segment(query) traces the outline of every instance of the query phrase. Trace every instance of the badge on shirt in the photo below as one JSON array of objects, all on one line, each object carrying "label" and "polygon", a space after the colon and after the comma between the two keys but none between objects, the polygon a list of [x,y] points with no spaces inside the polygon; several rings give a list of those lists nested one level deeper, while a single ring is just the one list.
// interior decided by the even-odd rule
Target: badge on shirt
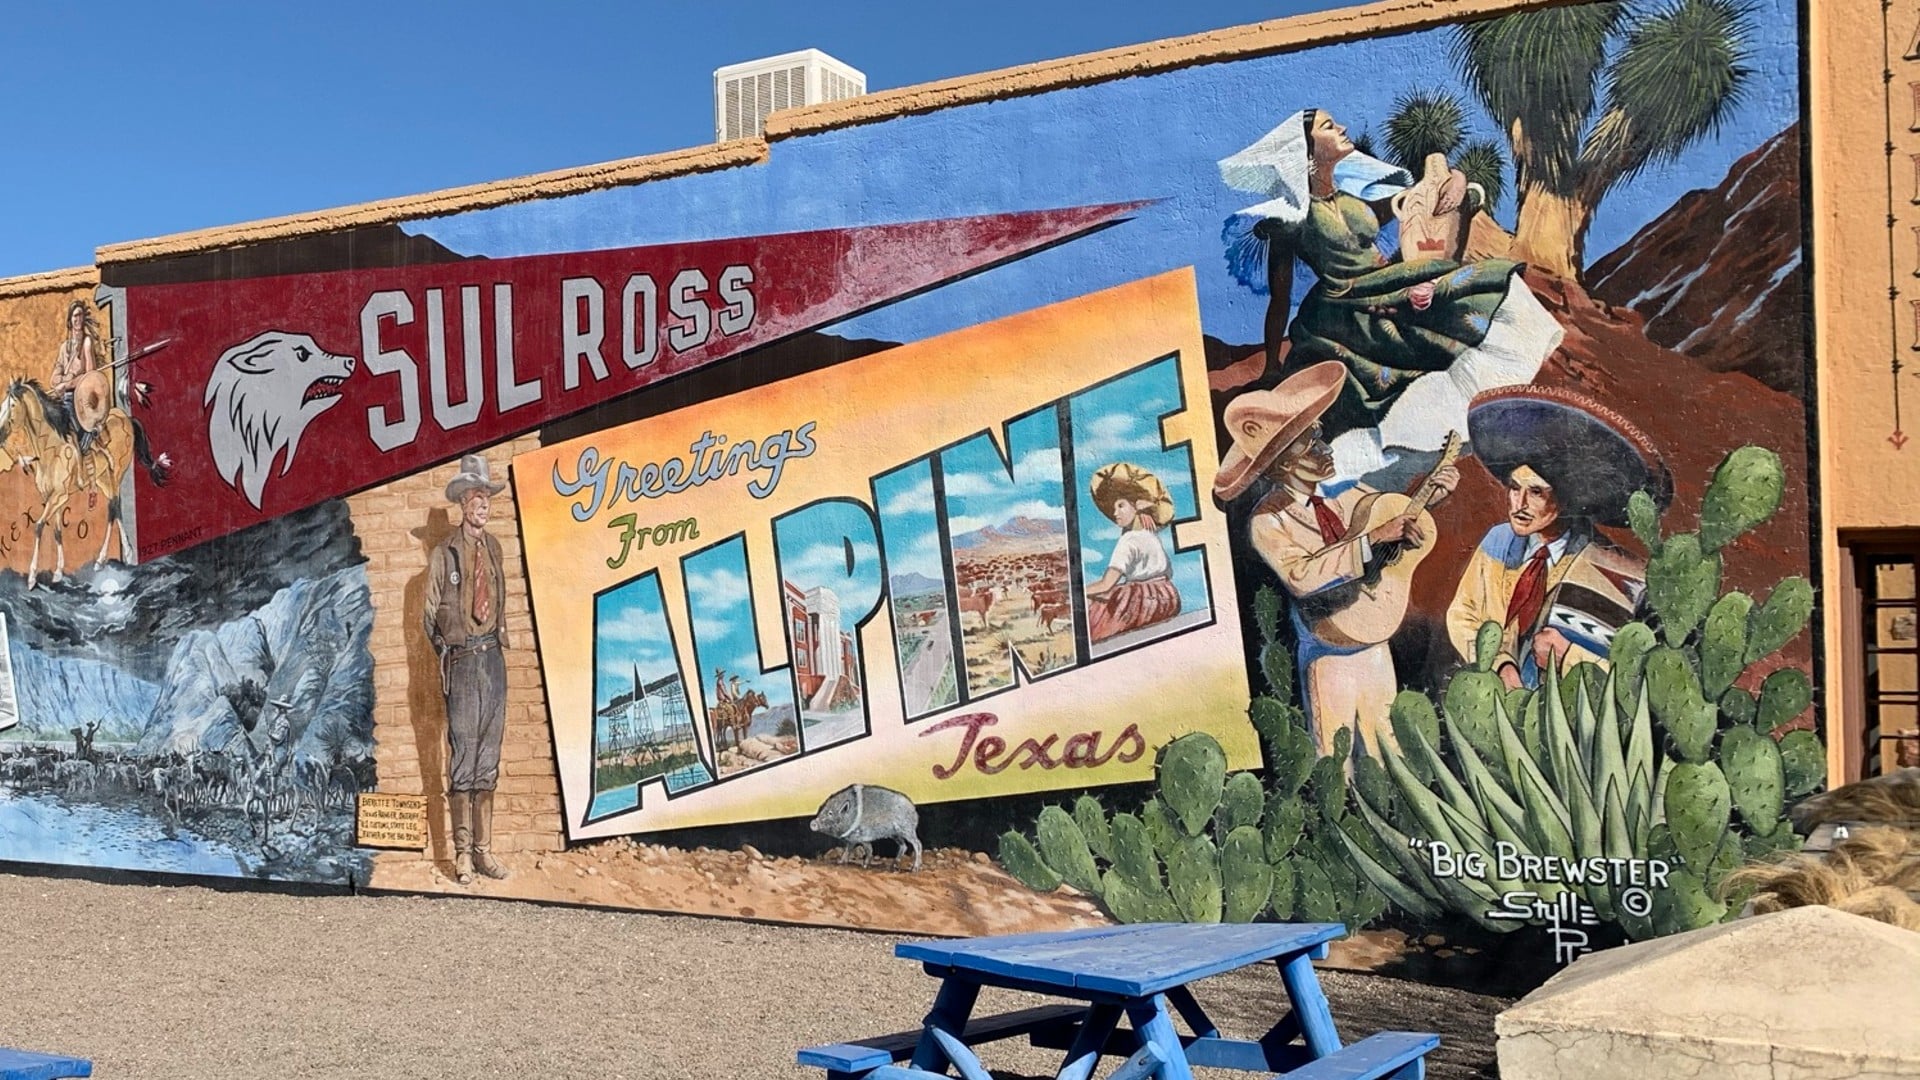
[{"label": "badge on shirt", "polygon": [[460,584],[461,577],[458,569],[451,569],[449,572],[449,583],[456,586]]}]

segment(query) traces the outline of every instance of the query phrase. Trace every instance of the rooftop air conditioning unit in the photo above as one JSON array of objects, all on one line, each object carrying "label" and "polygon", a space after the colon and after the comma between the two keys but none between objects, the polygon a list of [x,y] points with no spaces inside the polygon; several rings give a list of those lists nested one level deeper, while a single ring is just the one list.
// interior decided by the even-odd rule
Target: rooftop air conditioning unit
[{"label": "rooftop air conditioning unit", "polygon": [[840,100],[866,93],[865,74],[814,48],[719,68],[714,72],[716,140],[722,141],[762,135],[766,116],[776,110]]}]

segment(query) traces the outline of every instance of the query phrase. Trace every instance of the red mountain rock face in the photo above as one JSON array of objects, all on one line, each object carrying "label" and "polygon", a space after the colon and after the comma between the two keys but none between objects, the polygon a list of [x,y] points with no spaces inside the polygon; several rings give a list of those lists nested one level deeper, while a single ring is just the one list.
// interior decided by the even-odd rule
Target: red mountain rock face
[{"label": "red mountain rock face", "polygon": [[1638,313],[1652,342],[1687,355],[1714,371],[1744,372],[1773,388],[1798,395],[1804,388],[1805,355],[1800,184],[1800,129],[1796,123],[1735,163],[1719,186],[1689,193],[1625,244],[1588,267],[1588,290],[1597,300]]}]

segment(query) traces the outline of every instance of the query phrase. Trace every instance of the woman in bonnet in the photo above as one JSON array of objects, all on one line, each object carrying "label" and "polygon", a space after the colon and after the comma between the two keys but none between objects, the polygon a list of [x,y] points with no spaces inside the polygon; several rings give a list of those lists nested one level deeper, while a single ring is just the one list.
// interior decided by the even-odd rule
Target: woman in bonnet
[{"label": "woman in bonnet", "polygon": [[[1323,419],[1339,478],[1356,481],[1404,458],[1431,457],[1451,430],[1464,431],[1467,405],[1481,390],[1530,382],[1565,332],[1528,289],[1521,275],[1523,264],[1499,258],[1463,263],[1440,257],[1391,262],[1376,243],[1392,212],[1387,200],[1415,184],[1408,172],[1359,152],[1329,112],[1312,108],[1294,114],[1253,145],[1218,163],[1225,183],[1268,198],[1231,216],[1226,229],[1229,268],[1240,283],[1270,296],[1265,335],[1269,360],[1278,358],[1281,338],[1290,342],[1282,375],[1331,359],[1345,365],[1348,379]],[[1317,278],[1289,322],[1295,257]]]},{"label": "woman in bonnet", "polygon": [[1090,491],[1095,506],[1122,531],[1103,577],[1086,587],[1090,641],[1098,643],[1128,631],[1145,628],[1180,614],[1181,597],[1171,578],[1171,562],[1160,531],[1172,522],[1175,512],[1173,501],[1162,482],[1152,472],[1122,461],[1100,468],[1091,480]]}]

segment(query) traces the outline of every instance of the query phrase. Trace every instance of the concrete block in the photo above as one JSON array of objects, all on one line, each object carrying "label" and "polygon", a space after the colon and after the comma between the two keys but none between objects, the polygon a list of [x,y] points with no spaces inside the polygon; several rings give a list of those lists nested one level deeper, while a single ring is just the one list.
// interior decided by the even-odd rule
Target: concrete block
[{"label": "concrete block", "polygon": [[1496,1019],[1498,1070],[1503,1080],[1598,1080],[1602,1078],[1695,1077],[1735,1080],[1920,1077],[1920,934],[1825,907],[1805,907],[1757,916],[1584,956]]}]

